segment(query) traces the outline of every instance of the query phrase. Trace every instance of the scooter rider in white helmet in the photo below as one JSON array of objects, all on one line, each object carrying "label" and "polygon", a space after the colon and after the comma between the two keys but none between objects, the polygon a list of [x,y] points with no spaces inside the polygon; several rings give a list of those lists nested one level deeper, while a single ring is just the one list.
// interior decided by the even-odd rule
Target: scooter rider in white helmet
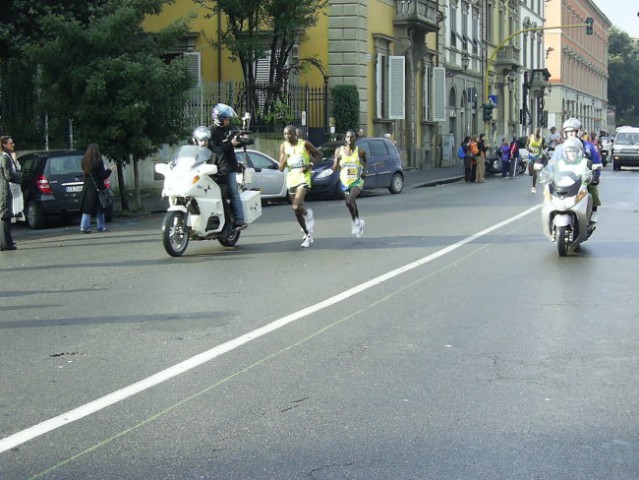
[{"label": "scooter rider in white helmet", "polygon": [[[591,161],[592,166],[599,165],[601,166],[593,169],[593,180],[588,186],[588,190],[593,198],[593,210],[591,218],[592,223],[597,221],[597,208],[601,203],[598,190],[600,171],[602,163],[600,155],[592,144],[582,138],[583,133],[582,124],[577,118],[569,118],[562,124],[562,136],[564,140],[570,138],[576,138],[582,143],[584,156]],[[563,142],[556,147],[552,157],[553,160],[558,160],[564,157],[563,150]]]},{"label": "scooter rider in white helmet", "polygon": [[[231,168],[227,160],[225,155],[220,148],[215,148],[211,140],[212,135],[210,128],[203,126],[199,126],[193,130],[192,136],[194,145],[211,150],[212,154],[210,162],[218,167],[218,173],[212,176],[222,191],[223,198],[230,198],[230,191],[227,180],[230,174],[235,178],[235,168],[231,173]],[[231,210],[227,202],[223,201],[223,207],[226,220],[223,230],[223,235],[230,236],[233,232],[234,226],[230,223],[231,215]]]}]

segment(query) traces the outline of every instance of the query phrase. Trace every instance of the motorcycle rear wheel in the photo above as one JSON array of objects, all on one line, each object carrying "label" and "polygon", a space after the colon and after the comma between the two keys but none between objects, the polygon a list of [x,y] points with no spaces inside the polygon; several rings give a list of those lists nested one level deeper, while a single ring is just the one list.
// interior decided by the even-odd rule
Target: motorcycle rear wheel
[{"label": "motorcycle rear wheel", "polygon": [[240,233],[242,233],[238,230],[234,230],[232,234],[230,236],[222,238],[218,238],[218,242],[223,246],[227,247],[231,247],[235,245],[238,241],[240,237]]},{"label": "motorcycle rear wheel", "polygon": [[163,245],[167,253],[173,257],[179,257],[186,251],[189,242],[188,229],[186,222],[186,216],[184,212],[178,211],[169,211],[164,217],[162,224],[162,237]]},{"label": "motorcycle rear wheel", "polygon": [[517,164],[517,175],[521,175],[525,173],[527,169],[527,163],[524,161],[518,161]]},{"label": "motorcycle rear wheel", "polygon": [[567,256],[568,231],[566,226],[557,227],[556,236],[557,250],[559,257],[563,257]]}]

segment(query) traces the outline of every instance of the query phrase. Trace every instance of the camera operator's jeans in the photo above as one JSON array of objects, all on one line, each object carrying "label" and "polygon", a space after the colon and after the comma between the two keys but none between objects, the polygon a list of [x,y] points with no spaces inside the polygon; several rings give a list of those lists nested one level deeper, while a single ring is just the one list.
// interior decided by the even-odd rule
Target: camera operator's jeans
[{"label": "camera operator's jeans", "polygon": [[227,175],[227,182],[231,204],[236,225],[237,224],[244,224],[244,215],[243,208],[238,188],[236,173],[232,172]]}]

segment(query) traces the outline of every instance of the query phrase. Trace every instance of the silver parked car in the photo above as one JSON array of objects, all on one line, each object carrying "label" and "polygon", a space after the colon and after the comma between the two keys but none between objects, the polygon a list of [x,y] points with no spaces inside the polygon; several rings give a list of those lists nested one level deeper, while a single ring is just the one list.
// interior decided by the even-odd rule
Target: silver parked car
[{"label": "silver parked car", "polygon": [[279,171],[279,163],[271,157],[259,151],[251,149],[238,149],[235,151],[238,161],[244,165],[246,170],[250,172],[251,182],[246,184],[246,188],[251,189],[259,189],[262,199],[279,199],[288,200],[288,195],[286,185],[286,180],[287,170]]}]

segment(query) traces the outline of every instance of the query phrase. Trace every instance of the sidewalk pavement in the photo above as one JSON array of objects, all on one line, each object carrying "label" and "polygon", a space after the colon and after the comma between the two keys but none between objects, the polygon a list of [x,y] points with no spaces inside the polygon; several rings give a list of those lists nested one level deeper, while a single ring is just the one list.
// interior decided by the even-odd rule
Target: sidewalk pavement
[{"label": "sidewalk pavement", "polygon": [[[430,168],[421,170],[416,168],[404,168],[405,180],[404,189],[426,187],[439,185],[456,182],[462,180],[464,176],[463,165],[457,165],[459,166]],[[167,200],[162,198],[159,187],[157,190],[145,190],[141,195],[142,208],[139,212],[132,211],[131,215],[162,213],[165,212],[168,205]],[[132,210],[136,208],[136,203],[133,196],[133,192],[129,189],[129,206]],[[119,195],[116,195],[115,208],[116,212],[121,212],[121,204]]]}]

